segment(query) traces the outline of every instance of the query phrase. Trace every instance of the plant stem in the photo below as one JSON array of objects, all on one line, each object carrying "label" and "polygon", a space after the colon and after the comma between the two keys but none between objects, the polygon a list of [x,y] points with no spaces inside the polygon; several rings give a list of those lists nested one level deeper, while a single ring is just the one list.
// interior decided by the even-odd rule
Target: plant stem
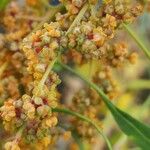
[{"label": "plant stem", "polygon": [[[103,100],[106,101],[106,104],[108,99],[109,100],[108,98],[100,88],[92,82],[91,82],[83,76],[68,66],[64,64],[63,64],[59,61],[57,62],[58,64],[59,65],[63,68],[76,75],[79,77],[86,83],[98,92],[101,97],[105,99]],[[107,100],[105,100],[106,98]]]},{"label": "plant stem", "polygon": [[143,51],[148,58],[150,59],[150,52],[143,43],[135,32],[133,32],[133,30],[127,25],[123,23],[123,25],[126,30],[135,41],[138,45]]},{"label": "plant stem", "polygon": [[109,150],[113,150],[112,149],[111,145],[108,139],[102,132],[97,124],[96,124],[90,119],[76,112],[71,111],[67,109],[57,108],[52,109],[53,112],[57,112],[64,113],[70,115],[75,116],[84,121],[90,123],[93,127],[94,125],[95,129],[99,132],[99,135],[100,133],[106,142],[109,149]]},{"label": "plant stem", "polygon": [[71,25],[66,33],[66,35],[70,33],[72,30],[77,24],[78,23],[80,22],[83,16],[87,10],[88,9],[88,5],[86,2],[85,4],[75,19]]},{"label": "plant stem", "polygon": [[42,89],[47,78],[54,65],[58,58],[58,56],[51,62],[50,62],[46,70],[46,71],[43,76],[38,86],[40,90],[41,89]]},{"label": "plant stem", "polygon": [[8,65],[8,62],[6,62],[3,64],[2,65],[0,68],[0,79],[1,77]]},{"label": "plant stem", "polygon": [[85,150],[84,146],[83,141],[79,135],[78,135],[77,131],[72,131],[71,134],[72,132],[72,137],[73,137],[76,143],[77,143],[80,150]]},{"label": "plant stem", "polygon": [[23,126],[19,128],[18,132],[16,134],[15,139],[17,143],[19,139],[20,140],[22,136],[24,130],[26,126],[24,124]]},{"label": "plant stem", "polygon": [[107,98],[107,94],[106,96],[105,93],[99,88],[101,87],[99,87],[95,84],[87,79],[83,76],[68,66],[64,64],[63,65],[60,61],[56,62],[63,68],[74,74],[80,78],[91,87],[97,91],[99,95],[103,98],[104,103],[108,106],[108,102],[110,101],[108,97]]}]

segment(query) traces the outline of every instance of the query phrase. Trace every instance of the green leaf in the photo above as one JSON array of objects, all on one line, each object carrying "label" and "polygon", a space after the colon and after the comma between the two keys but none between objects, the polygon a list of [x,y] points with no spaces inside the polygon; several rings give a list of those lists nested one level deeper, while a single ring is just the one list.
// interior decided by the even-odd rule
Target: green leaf
[{"label": "green leaf", "polygon": [[149,126],[143,124],[128,114],[124,112],[115,106],[103,91],[96,85],[95,84],[84,77],[68,66],[63,64],[59,62],[58,61],[59,65],[60,65],[65,69],[80,77],[86,83],[98,92],[98,93],[102,98],[103,102],[105,103],[107,107],[110,111],[117,123],[121,130],[127,135],[132,137],[137,141],[143,141],[145,147],[149,147],[150,145],[150,127],[147,127]]},{"label": "green leaf", "polygon": [[53,67],[53,69],[55,72],[59,72],[62,71],[63,68],[59,65],[55,63]]},{"label": "green leaf", "polygon": [[142,141],[145,143],[145,147],[146,145],[149,146],[150,144],[150,137],[149,139],[150,132],[150,128],[145,125],[141,123],[137,120],[132,117],[128,114],[124,112],[111,103],[109,99],[106,96],[102,95],[101,97],[103,98],[104,102],[109,109],[113,116],[120,128],[126,135],[134,137],[135,140]]},{"label": "green leaf", "polygon": [[145,142],[145,141],[137,139],[132,138],[132,139],[134,142],[135,144],[136,142],[137,146],[138,144],[141,149],[139,150],[149,150],[150,146],[149,144],[148,146]]},{"label": "green leaf", "polygon": [[141,130],[142,133],[149,139],[150,139],[150,127],[144,124],[143,124],[139,121],[134,118],[121,110],[117,108],[117,109],[126,119],[127,117],[129,121],[135,124],[136,124],[137,128],[140,130]]},{"label": "green leaf", "polygon": [[0,0],[0,11],[4,9],[10,1],[11,0]]}]

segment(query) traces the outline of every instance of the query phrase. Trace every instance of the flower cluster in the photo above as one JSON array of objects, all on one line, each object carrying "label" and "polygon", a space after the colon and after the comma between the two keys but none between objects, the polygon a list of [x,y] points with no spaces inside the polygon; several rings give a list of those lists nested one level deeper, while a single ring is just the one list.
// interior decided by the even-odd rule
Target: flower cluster
[{"label": "flower cluster", "polygon": [[[27,89],[28,81],[31,81],[32,79],[29,75],[26,70],[25,64],[26,64],[24,55],[23,54],[20,50],[20,42],[21,44],[23,38],[33,29],[34,25],[36,25],[37,21],[33,21],[29,16],[29,14],[32,16],[37,14],[32,13],[34,12],[28,10],[28,9],[24,8],[17,3],[15,2],[11,2],[8,6],[3,13],[2,19],[1,20],[1,24],[0,28],[1,28],[0,38],[1,42],[0,41],[0,46],[1,54],[0,52],[1,76],[1,83],[0,81],[1,89],[1,93],[0,97],[1,99],[1,103],[9,98],[11,98],[16,99],[20,97],[20,88],[21,86],[23,92],[25,88],[26,89]],[[24,19],[23,16],[27,16]]]},{"label": "flower cluster", "polygon": [[28,142],[29,143],[33,141],[38,139],[39,140],[45,137],[49,136],[49,128],[55,126],[57,123],[57,118],[51,114],[51,108],[49,105],[47,100],[46,99],[42,99],[38,97],[31,98],[31,97],[27,95],[23,95],[22,98],[23,99],[15,100],[15,101],[12,99],[9,100],[4,103],[4,106],[1,107],[1,115],[3,119],[3,123],[6,131],[14,131],[23,126],[25,126],[24,133],[24,137],[27,143]]},{"label": "flower cluster", "polygon": [[[143,8],[143,6],[139,3],[123,1],[119,1],[115,0],[116,1],[110,1],[106,4],[102,5],[96,12],[95,8],[98,4],[95,6],[88,8],[81,20],[81,22],[76,25],[67,35],[66,40],[64,37],[64,41],[67,41],[66,49],[69,49],[68,52],[72,51],[75,53],[79,53],[80,57],[80,61],[82,62],[85,60],[96,58],[100,59],[101,57],[101,53],[103,53],[103,48],[107,42],[108,41],[114,37],[116,30],[120,27],[123,22],[127,23],[131,22],[142,12]],[[68,10],[73,11],[73,5],[76,9],[77,8],[81,5],[77,6],[76,7],[74,0],[70,5],[70,1],[67,1]],[[55,17],[59,22],[63,22],[64,16],[66,19],[66,14],[60,17],[60,15]],[[73,17],[71,13],[69,18]],[[79,1],[82,3],[83,5],[83,1]],[[94,2],[97,3],[97,1]],[[65,24],[67,24],[66,21]],[[107,55],[106,53],[105,56]]]},{"label": "flower cluster", "polygon": [[[42,86],[39,82],[44,73],[47,66],[44,66],[42,63],[36,66],[36,73],[31,75],[27,72],[26,68],[26,64],[25,57],[20,48],[20,44],[22,43],[22,39],[31,31],[38,21],[33,19],[37,15],[27,9],[22,8],[18,3],[12,2],[5,11],[2,22],[5,31],[1,36],[1,52],[0,54],[2,67],[1,68],[1,77],[2,79],[0,83],[1,87],[0,90],[1,104],[3,104],[0,109],[0,113],[3,120],[3,123],[5,130],[13,134],[17,132],[23,127],[24,140],[21,135],[19,138],[14,137],[14,139],[10,142],[6,143],[5,149],[20,149],[19,146],[22,145],[32,144],[33,141],[44,147],[48,145],[50,141],[49,133],[50,131],[49,129],[57,124],[57,118],[51,112],[51,108],[57,105],[56,101],[58,97],[57,92],[55,88],[59,81],[58,77],[53,71],[46,83],[50,87],[47,87],[44,82]],[[32,59],[33,62],[33,57],[29,54]],[[31,95],[32,91],[34,94]]]}]

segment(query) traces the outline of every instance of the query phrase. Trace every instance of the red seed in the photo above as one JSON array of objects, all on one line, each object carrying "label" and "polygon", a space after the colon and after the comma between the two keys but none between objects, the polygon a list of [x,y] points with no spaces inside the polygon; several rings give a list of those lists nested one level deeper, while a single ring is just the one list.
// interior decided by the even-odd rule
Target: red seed
[{"label": "red seed", "polygon": [[88,34],[88,39],[90,39],[90,40],[94,38],[94,37],[93,33],[89,33],[91,34]]},{"label": "red seed", "polygon": [[40,47],[36,47],[35,49],[36,53],[38,53],[43,49]]},{"label": "red seed", "polygon": [[39,105],[35,104],[35,103],[32,99],[32,102],[31,102],[34,106],[36,109],[41,106],[42,106],[40,103]]},{"label": "red seed", "polygon": [[21,114],[21,110],[19,108],[15,108],[16,117],[20,118]]},{"label": "red seed", "polygon": [[48,104],[48,100],[44,98],[43,101],[43,102],[46,106]]}]

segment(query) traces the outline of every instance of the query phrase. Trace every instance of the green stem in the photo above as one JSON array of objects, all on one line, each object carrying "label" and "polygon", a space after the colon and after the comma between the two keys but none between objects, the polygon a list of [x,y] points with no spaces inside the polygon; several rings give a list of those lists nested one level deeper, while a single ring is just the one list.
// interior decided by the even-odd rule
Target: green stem
[{"label": "green stem", "polygon": [[106,106],[108,103],[108,101],[110,101],[108,97],[107,98],[107,94],[106,96],[105,93],[95,84],[87,79],[79,73],[74,70],[68,66],[64,64],[63,64],[59,61],[57,62],[58,64],[59,65],[63,68],[74,74],[80,78],[86,83],[98,92],[98,94],[102,97],[104,102],[105,102]]},{"label": "green stem", "polygon": [[109,149],[109,150],[113,150],[112,149],[111,145],[108,139],[102,132],[97,124],[96,124],[90,119],[76,112],[71,111],[67,109],[57,108],[52,109],[53,112],[57,112],[64,113],[70,115],[75,116],[84,121],[90,123],[93,127],[94,125],[95,129],[99,132],[99,135],[100,133],[106,142]]},{"label": "green stem", "polygon": [[86,83],[98,92],[102,98],[103,97],[105,99],[107,99],[106,102],[108,99],[108,98],[104,93],[98,86],[91,82],[83,76],[68,66],[64,64],[63,64],[59,61],[57,62],[58,64],[59,65],[63,68],[76,75],[79,77]]},{"label": "green stem", "polygon": [[85,150],[84,146],[83,141],[79,135],[78,135],[77,131],[72,131],[71,134],[72,132],[72,137],[73,137],[76,143],[77,143],[80,150]]},{"label": "green stem", "polygon": [[150,52],[142,42],[136,33],[134,32],[133,31],[129,26],[123,23],[123,25],[126,30],[135,41],[138,45],[143,51],[148,58],[150,59]]},{"label": "green stem", "polygon": [[5,62],[0,68],[0,79],[2,75],[6,69],[8,65],[8,62]]},{"label": "green stem", "polygon": [[90,4],[91,16],[93,16],[95,18],[96,17],[96,13],[95,6],[91,4]]},{"label": "green stem", "polygon": [[19,128],[18,132],[16,134],[15,139],[17,143],[19,139],[20,140],[22,136],[24,130],[26,126],[24,124],[23,126]]},{"label": "green stem", "polygon": [[[40,94],[38,93],[41,92],[46,81],[49,74],[53,67],[59,56],[59,54],[53,61],[49,62],[48,66],[41,80],[38,85],[38,87],[36,93],[36,94]],[[33,97],[34,97],[34,96],[33,95]]]},{"label": "green stem", "polygon": [[77,24],[78,23],[80,22],[88,8],[88,4],[86,3],[81,10],[71,25],[66,33],[66,35],[70,33],[72,30]]},{"label": "green stem", "polygon": [[47,78],[54,65],[57,60],[59,56],[58,56],[51,62],[50,62],[46,70],[46,71],[43,76],[38,86],[40,90],[42,89]]}]

